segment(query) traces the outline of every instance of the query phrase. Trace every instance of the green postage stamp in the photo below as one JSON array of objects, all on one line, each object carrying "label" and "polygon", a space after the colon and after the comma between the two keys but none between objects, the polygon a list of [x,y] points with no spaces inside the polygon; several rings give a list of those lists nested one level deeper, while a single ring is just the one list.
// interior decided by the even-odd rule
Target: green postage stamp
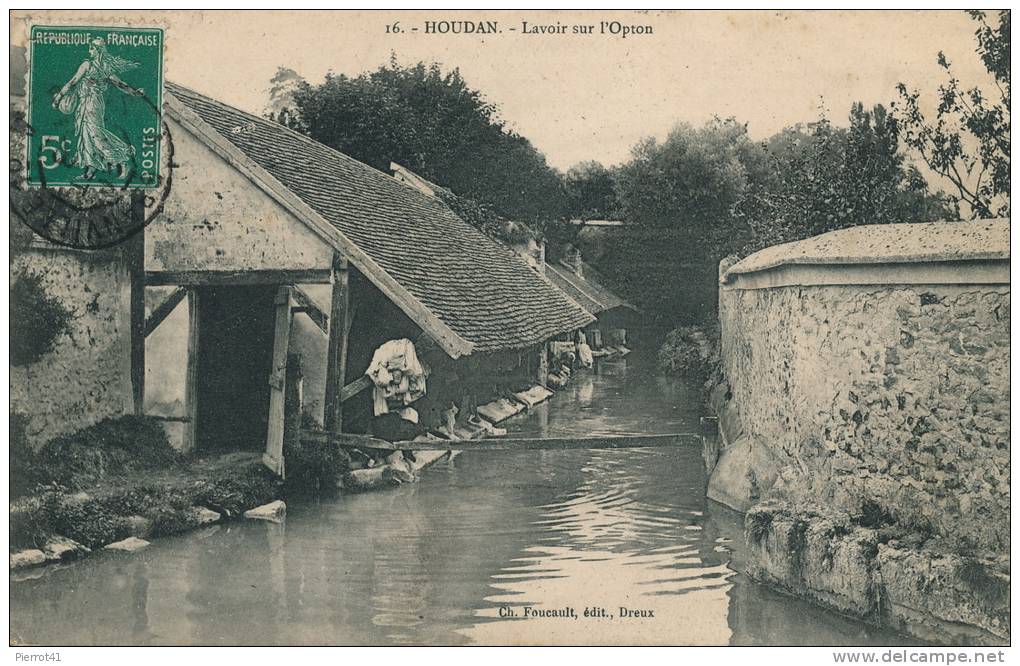
[{"label": "green postage stamp", "polygon": [[28,144],[28,184],[35,186],[116,186],[134,188],[156,188],[159,183],[161,126],[160,121],[163,87],[163,33],[162,29],[101,27],[33,26],[31,33],[28,112],[30,130]]}]

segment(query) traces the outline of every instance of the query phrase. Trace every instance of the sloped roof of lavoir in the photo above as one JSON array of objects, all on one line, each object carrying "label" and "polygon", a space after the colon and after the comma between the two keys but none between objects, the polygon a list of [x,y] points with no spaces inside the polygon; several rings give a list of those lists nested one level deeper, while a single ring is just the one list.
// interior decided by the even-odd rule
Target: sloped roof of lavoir
[{"label": "sloped roof of lavoir", "polygon": [[594,317],[546,281],[511,250],[493,241],[454,214],[446,205],[369,166],[283,126],[239,110],[175,84],[167,83],[168,101],[173,111],[175,100],[208,125],[354,244],[424,307],[470,345],[473,352],[492,352],[526,348],[560,333],[586,326]]},{"label": "sloped roof of lavoir", "polygon": [[587,264],[582,264],[582,276],[578,276],[571,268],[562,263],[558,265],[546,264],[547,275],[554,284],[591,312],[596,314],[619,307],[624,307],[637,310],[632,304],[613,293],[601,283],[601,279],[596,276],[594,270]]}]

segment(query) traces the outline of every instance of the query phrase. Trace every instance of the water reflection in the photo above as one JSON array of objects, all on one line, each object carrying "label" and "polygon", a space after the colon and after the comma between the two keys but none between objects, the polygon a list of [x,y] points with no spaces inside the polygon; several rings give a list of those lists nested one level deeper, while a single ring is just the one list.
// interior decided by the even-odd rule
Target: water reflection
[{"label": "water reflection", "polygon": [[[712,644],[883,643],[900,640],[750,583],[738,572],[742,558],[741,516],[706,501],[700,450],[662,449],[465,453],[455,460],[429,469],[418,484],[334,500],[290,505],[286,524],[236,523],[159,541],[137,554],[107,553],[11,585],[11,638],[14,643],[56,644],[345,645],[353,644],[576,643]],[[552,400],[508,425],[515,431],[540,435],[694,431],[700,411],[699,388],[605,363],[597,376],[582,375]],[[522,615],[525,605],[538,609],[574,608],[579,619],[500,618],[501,607]],[[599,607],[616,617],[620,606],[654,613],[654,618],[583,618],[585,607]]]},{"label": "water reflection", "polygon": [[[484,643],[634,643],[684,643],[725,644],[731,635],[727,624],[729,576],[733,573],[717,555],[705,551],[702,536],[703,505],[693,496],[649,494],[644,487],[664,483],[675,485],[679,461],[686,456],[651,450],[591,451],[578,460],[580,478],[578,485],[553,502],[540,506],[538,519],[533,522],[535,542],[490,578],[494,592],[484,599],[492,605],[477,611],[477,617],[487,620],[497,619],[502,608],[512,608],[520,621],[480,622],[463,631],[471,640]],[[526,607],[539,609],[574,608],[578,619],[523,619]],[[584,617],[585,609],[604,609],[608,617]],[[621,606],[648,617],[620,618]]]}]

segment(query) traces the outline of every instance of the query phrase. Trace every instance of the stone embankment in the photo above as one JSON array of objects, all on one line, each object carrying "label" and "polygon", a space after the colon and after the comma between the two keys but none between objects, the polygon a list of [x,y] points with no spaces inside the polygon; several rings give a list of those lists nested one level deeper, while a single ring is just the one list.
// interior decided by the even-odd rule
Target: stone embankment
[{"label": "stone embankment", "polygon": [[832,608],[933,642],[992,644],[1009,642],[1009,521],[1010,485],[1009,346],[1010,312],[1008,220],[859,227],[767,249],[735,264],[724,262],[720,272],[721,373],[709,397],[721,437],[705,449],[709,498],[745,512],[750,576]]},{"label": "stone embankment", "polygon": [[921,541],[918,535],[895,529],[876,529],[854,524],[854,518],[843,512],[820,513],[810,509],[794,509],[787,503],[767,501],[752,508],[744,517],[749,576],[790,593],[810,599],[842,613],[887,626],[929,642],[965,645],[1009,644],[1009,556],[983,557],[956,554],[935,541]]}]

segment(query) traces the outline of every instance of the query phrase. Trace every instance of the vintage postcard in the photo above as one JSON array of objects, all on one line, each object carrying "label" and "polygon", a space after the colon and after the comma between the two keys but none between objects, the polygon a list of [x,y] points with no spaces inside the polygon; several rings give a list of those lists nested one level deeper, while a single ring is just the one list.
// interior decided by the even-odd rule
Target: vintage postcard
[{"label": "vintage postcard", "polygon": [[1001,661],[1010,642],[1010,10],[790,11],[109,11],[12,11],[10,18],[9,642],[19,661],[71,661],[66,646],[431,646],[496,645],[824,646],[834,662]]}]

